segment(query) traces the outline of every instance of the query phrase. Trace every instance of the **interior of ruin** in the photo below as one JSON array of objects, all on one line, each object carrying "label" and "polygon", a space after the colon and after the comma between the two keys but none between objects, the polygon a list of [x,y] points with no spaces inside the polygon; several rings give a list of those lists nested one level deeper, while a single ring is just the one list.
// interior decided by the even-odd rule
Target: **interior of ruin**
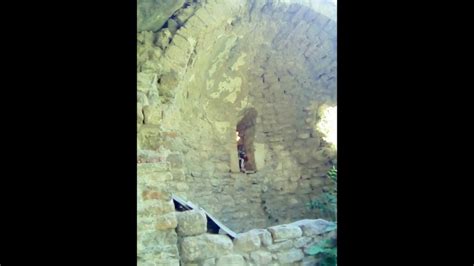
[{"label": "interior of ruin", "polygon": [[[170,195],[176,195],[201,207],[237,233],[289,223],[304,219],[329,219],[316,209],[308,209],[307,203],[317,198],[332,185],[326,173],[337,164],[335,138],[326,126],[334,121],[326,117],[326,110],[330,110],[334,116],[337,104],[336,94],[337,33],[336,3],[330,0],[160,0],[138,0],[137,53],[137,118],[138,208],[138,261],[145,265],[183,265],[180,249],[163,243],[178,243],[178,235],[174,231],[178,222],[173,204],[169,205]],[[240,172],[238,150],[240,146],[248,156],[245,165],[247,173]],[[245,265],[260,265],[243,256]],[[201,260],[197,265],[206,265]],[[287,264],[275,262],[278,266]]]}]

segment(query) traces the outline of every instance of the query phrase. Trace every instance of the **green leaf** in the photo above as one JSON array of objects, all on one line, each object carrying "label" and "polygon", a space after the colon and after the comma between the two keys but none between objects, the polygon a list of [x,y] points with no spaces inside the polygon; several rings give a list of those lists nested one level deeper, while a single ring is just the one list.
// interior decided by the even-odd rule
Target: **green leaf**
[{"label": "green leaf", "polygon": [[325,249],[318,245],[314,245],[310,247],[307,252],[310,255],[316,255],[320,253],[323,253]]},{"label": "green leaf", "polygon": [[337,247],[329,249],[326,249],[325,253],[326,253],[331,256],[336,257],[337,255]]}]

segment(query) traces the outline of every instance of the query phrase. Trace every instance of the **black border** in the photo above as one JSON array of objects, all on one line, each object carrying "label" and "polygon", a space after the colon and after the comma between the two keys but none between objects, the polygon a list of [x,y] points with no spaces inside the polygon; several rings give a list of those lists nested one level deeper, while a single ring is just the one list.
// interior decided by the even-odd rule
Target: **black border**
[{"label": "black border", "polygon": [[6,95],[2,97],[5,117],[4,121],[4,154],[1,190],[2,202],[0,265],[68,264],[97,265],[136,265],[136,48],[136,0],[108,2],[64,2],[10,3],[18,6],[4,7],[3,11],[13,13],[22,10],[7,21],[12,33],[3,39],[3,43],[11,46],[3,49],[5,56],[9,55],[7,78],[11,78],[12,83],[3,86]]},{"label": "black border", "polygon": [[[462,7],[435,3],[350,1],[340,0],[338,4],[338,225],[338,265],[461,265],[458,261],[466,255],[472,255],[472,214],[472,207],[467,176],[471,176],[466,151],[470,151],[469,141],[472,137],[465,124],[472,119],[465,107],[473,104],[463,102],[470,98],[458,89],[467,87],[460,83],[462,67],[455,59],[465,60],[465,54],[461,51],[463,43],[455,40],[464,34],[456,31],[460,26]],[[445,33],[451,41],[441,42]]]}]

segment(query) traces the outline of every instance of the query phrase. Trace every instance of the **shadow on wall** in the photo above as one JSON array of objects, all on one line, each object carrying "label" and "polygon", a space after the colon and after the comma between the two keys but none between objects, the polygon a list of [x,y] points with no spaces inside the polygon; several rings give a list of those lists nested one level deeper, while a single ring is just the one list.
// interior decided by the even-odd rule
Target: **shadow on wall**
[{"label": "shadow on wall", "polygon": [[255,133],[256,129],[255,127],[256,123],[256,119],[258,114],[257,110],[253,108],[248,108],[243,111],[244,115],[242,119],[238,123],[236,127],[236,131],[237,131],[240,138],[237,143],[237,152],[240,148],[246,153],[247,159],[245,162],[245,169],[248,171],[257,171],[256,167],[255,158],[255,149],[254,145]]}]

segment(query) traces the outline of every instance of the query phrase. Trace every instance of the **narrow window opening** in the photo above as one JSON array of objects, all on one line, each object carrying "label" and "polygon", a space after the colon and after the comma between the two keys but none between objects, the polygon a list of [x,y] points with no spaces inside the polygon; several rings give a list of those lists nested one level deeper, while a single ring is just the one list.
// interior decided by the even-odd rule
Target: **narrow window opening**
[{"label": "narrow window opening", "polygon": [[253,173],[257,171],[256,167],[255,158],[254,154],[255,154],[254,140],[255,138],[255,127],[256,123],[257,111],[253,108],[246,111],[244,116],[238,123],[236,127],[237,150],[239,157],[239,168],[242,172],[249,173]]}]

